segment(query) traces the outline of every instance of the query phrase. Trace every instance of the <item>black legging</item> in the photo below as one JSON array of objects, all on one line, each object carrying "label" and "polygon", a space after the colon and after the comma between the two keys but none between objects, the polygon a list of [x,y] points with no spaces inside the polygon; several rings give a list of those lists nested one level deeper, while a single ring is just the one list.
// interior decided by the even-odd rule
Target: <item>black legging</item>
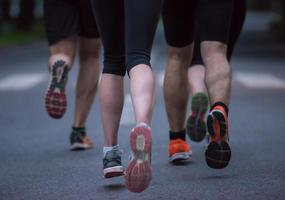
[{"label": "black legging", "polygon": [[94,9],[95,16],[104,47],[104,66],[103,73],[113,74],[123,76],[135,66],[139,64],[144,64],[150,66],[150,57],[152,46],[162,4],[162,0],[92,0]]}]

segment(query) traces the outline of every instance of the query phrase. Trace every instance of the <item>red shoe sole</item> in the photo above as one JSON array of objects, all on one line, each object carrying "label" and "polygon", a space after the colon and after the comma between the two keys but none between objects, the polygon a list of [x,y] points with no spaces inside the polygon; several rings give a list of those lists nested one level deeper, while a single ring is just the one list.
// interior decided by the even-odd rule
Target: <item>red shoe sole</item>
[{"label": "red shoe sole", "polygon": [[67,105],[67,101],[65,93],[59,93],[51,91],[48,91],[45,97],[45,106],[48,113],[50,117],[57,119],[62,118],[66,111]]},{"label": "red shoe sole", "polygon": [[151,159],[151,154],[152,142],[151,133],[149,129],[145,127],[136,127],[132,132],[130,136],[130,144],[132,152],[132,159],[129,164],[126,171],[125,178],[125,182],[126,186],[129,191],[138,193],[144,191],[148,187],[150,183],[152,178]]}]

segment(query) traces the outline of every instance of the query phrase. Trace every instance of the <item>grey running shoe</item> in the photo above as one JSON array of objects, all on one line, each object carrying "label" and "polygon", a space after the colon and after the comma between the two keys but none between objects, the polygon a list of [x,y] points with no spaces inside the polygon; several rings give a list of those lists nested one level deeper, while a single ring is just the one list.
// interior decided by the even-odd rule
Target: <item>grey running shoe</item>
[{"label": "grey running shoe", "polygon": [[207,112],[208,106],[208,98],[206,94],[202,93],[198,93],[192,96],[192,103],[191,107],[192,111],[190,116],[189,116],[187,120],[186,131],[188,135],[191,140],[196,142],[200,142],[205,138],[207,130],[206,126],[205,117],[205,113]]},{"label": "grey running shoe", "polygon": [[103,160],[103,165],[104,171],[103,169],[104,177],[107,178],[111,178],[123,175],[124,171],[122,164],[121,159],[122,152],[120,150],[116,149],[113,150],[109,151],[108,151],[104,157]]}]

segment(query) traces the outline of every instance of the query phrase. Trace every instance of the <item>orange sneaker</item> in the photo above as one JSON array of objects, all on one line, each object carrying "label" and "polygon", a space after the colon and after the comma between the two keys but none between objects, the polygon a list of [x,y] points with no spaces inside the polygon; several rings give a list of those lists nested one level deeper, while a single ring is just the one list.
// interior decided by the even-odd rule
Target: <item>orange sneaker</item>
[{"label": "orange sneaker", "polygon": [[178,164],[176,163],[178,163],[190,161],[192,156],[192,152],[190,147],[187,142],[179,138],[178,139],[172,140],[170,140],[169,147],[169,154],[170,162]]},{"label": "orange sneaker", "polygon": [[230,161],[231,157],[231,151],[230,147],[228,143],[229,139],[228,132],[228,120],[227,115],[223,107],[218,105],[211,111],[208,117],[207,122],[208,129],[210,136],[210,142],[205,153],[206,161],[209,167],[217,169],[221,169],[227,167]]}]

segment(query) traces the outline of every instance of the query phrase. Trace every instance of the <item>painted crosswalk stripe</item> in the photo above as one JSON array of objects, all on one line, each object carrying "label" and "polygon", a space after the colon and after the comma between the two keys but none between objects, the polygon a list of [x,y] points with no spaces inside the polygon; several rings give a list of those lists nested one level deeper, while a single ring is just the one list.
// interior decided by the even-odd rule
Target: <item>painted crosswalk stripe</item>
[{"label": "painted crosswalk stripe", "polygon": [[32,73],[30,74],[19,74],[11,75],[0,80],[0,91],[19,91],[26,90],[30,89],[39,84],[43,82],[48,78],[46,74],[42,73]]},{"label": "painted crosswalk stripe", "polygon": [[248,88],[253,89],[285,89],[285,81],[282,79],[271,74],[265,73],[261,73],[239,72],[234,75],[236,81]]},{"label": "painted crosswalk stripe", "polygon": [[[234,72],[234,81],[235,81],[250,89],[285,89],[285,80],[282,79],[276,76],[269,73],[248,72]],[[163,86],[164,76],[165,76],[164,71],[160,71],[157,75],[156,77],[160,86]]]}]

